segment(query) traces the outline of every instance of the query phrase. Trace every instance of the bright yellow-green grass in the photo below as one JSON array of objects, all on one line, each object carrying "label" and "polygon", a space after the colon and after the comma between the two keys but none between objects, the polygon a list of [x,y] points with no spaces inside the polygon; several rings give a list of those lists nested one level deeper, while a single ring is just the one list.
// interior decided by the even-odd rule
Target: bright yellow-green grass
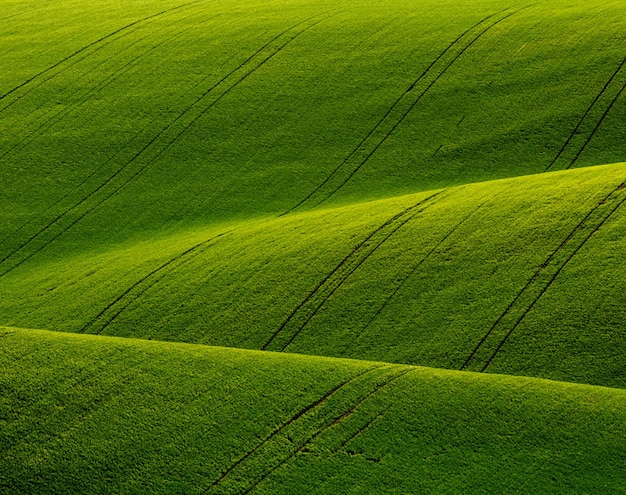
[{"label": "bright yellow-green grass", "polygon": [[522,493],[625,493],[626,283],[626,3],[622,0],[266,0],[62,0],[56,1],[0,0],[0,326],[0,486],[0,493]]},{"label": "bright yellow-green grass", "polygon": [[626,347],[621,326],[626,310],[620,302],[626,290],[621,258],[626,250],[625,227],[626,165],[621,164],[468,185],[344,207],[183,232],[149,242],[129,243],[112,250],[62,255],[45,263],[24,265],[0,279],[6,295],[0,302],[5,324],[59,330],[355,358],[440,367],[527,375],[626,388],[623,357]]},{"label": "bright yellow-green grass", "polygon": [[626,391],[519,377],[478,374],[399,365],[102,337],[80,336],[50,332],[4,328],[0,330],[0,398],[1,492],[6,493],[284,493],[550,493],[554,492],[621,493],[625,488]]}]

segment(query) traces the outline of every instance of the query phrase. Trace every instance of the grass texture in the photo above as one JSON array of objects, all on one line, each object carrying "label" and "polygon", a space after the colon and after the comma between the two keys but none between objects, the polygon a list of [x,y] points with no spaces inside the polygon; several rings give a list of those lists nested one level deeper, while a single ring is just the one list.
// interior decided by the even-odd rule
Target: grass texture
[{"label": "grass texture", "polygon": [[626,233],[626,4],[621,0],[464,0],[336,0],[212,0],[54,1],[0,0],[0,129],[0,493],[625,493],[626,341],[623,336]]},{"label": "grass texture", "polygon": [[399,365],[102,337],[3,328],[0,358],[3,420],[0,432],[0,461],[4,467],[0,487],[4,492],[47,493],[393,493],[421,492],[436,493],[547,493],[572,490],[588,493],[623,492],[625,475],[626,391],[519,377],[488,375]]}]

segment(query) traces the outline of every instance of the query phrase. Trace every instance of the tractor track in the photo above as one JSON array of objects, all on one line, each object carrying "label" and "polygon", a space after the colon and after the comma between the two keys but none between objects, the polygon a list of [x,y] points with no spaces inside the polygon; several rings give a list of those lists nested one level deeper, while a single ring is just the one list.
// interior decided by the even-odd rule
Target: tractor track
[{"label": "tractor track", "polygon": [[[612,74],[587,108],[566,140],[553,159],[543,171],[546,172],[553,168],[556,163],[562,156],[572,141],[579,132],[580,129],[594,108],[598,103],[626,64],[626,56]],[[566,168],[567,169],[571,168],[577,160],[591,140],[604,120],[605,117],[613,106],[615,102],[626,86],[626,84],[612,102],[604,113],[594,130],[588,138],[586,142]]]},{"label": "tractor track", "polygon": [[[204,251],[213,241],[231,234],[235,229],[234,229],[215,235],[201,242],[194,245],[163,263],[136,281],[108,304],[94,317],[81,328],[77,333],[85,333],[100,320],[107,317],[107,313],[112,313],[97,331],[92,333],[101,334],[124,310],[166,276],[171,270],[163,271],[169,268],[176,262],[181,261],[178,268],[189,262]],[[125,304],[119,309],[114,309],[122,303],[136,289],[138,289],[132,300]]]},{"label": "tractor track", "polygon": [[[527,6],[507,14],[493,22],[466,42],[453,57],[421,92],[415,91],[421,81],[428,77],[439,62],[468,35],[490,19],[500,14],[507,12],[510,8],[505,9],[487,16],[466,30],[447,46],[395,101],[387,111],[368,133],[340,164],[312,191],[295,205],[281,215],[285,215],[299,208],[308,202],[313,202],[314,196],[324,196],[314,203],[311,208],[317,207],[331,197],[349,181],[371,158],[411,112],[421,100],[466,51],[491,29],[505,20],[530,6]],[[344,177],[339,177],[342,171],[354,164]],[[383,132],[382,136],[375,137],[379,130]],[[400,109],[403,103],[406,107],[404,110]],[[393,116],[397,108],[399,115]]]},{"label": "tractor track", "polygon": [[372,390],[364,396],[359,399],[357,403],[353,405],[351,409],[319,428],[295,450],[279,463],[275,466],[268,470],[265,474],[246,490],[241,493],[241,495],[247,495],[260,485],[266,479],[292,459],[303,451],[303,450],[320,436],[332,427],[340,423],[352,415],[360,405],[379,391],[394,381],[404,376],[410,372],[413,368],[403,368],[400,372],[393,375],[383,382],[379,384]]},{"label": "tractor track", "polygon": [[[46,130],[67,117],[67,116],[80,109],[81,106],[91,99],[92,95],[104,89],[125,74],[137,66],[145,58],[158,48],[183,36],[183,35],[192,28],[188,27],[187,28],[174,34],[169,36],[138,54],[110,73],[103,79],[79,96],[76,101],[72,101],[69,105],[56,112],[53,110],[46,114],[54,113],[49,117],[46,115],[35,129],[25,135],[0,155],[0,161],[18,148],[22,149],[29,144]],[[126,46],[124,50],[104,60],[81,75],[81,78],[86,77],[102,66],[110,63],[116,58],[136,45],[146,41],[146,38],[141,38]],[[197,15],[198,14],[194,13],[180,20],[184,21]],[[77,89],[71,97],[74,98],[81,92]]]},{"label": "tractor track", "polygon": [[434,198],[442,194],[443,190],[431,195],[404,209],[390,218],[371,232],[350,251],[309,293],[292,311],[279,327],[260,349],[267,350],[289,327],[296,326],[295,330],[286,338],[286,342],[279,344],[279,350],[284,351],[294,340],[325,303],[343,284],[383,243],[417,214],[429,206]]},{"label": "tractor track", "polygon": [[[537,269],[476,345],[459,370],[466,370],[476,360],[478,367],[472,367],[482,372],[489,366],[504,344],[523,320],[545,293],[565,267],[587,242],[608,220],[626,200],[626,190],[625,183],[621,183],[610,192],[587,213],[576,225],[565,238]],[[601,208],[616,197],[617,204],[612,208]],[[484,365],[480,365],[481,356],[485,358]],[[590,226],[589,232],[585,235],[585,228]],[[518,317],[514,317],[516,312],[520,313]],[[559,258],[564,253],[563,259]],[[500,327],[505,327],[499,332]],[[511,323],[506,321],[512,319]]]},{"label": "tractor track", "polygon": [[213,482],[199,493],[203,495],[207,493],[222,482],[231,472],[266,445],[270,443],[274,438],[309,412],[314,410],[324,405],[327,401],[341,390],[348,386],[357,379],[366,374],[384,367],[384,365],[371,368],[357,374],[349,379],[344,381],[327,392],[318,400],[307,405],[288,420],[270,433],[265,439],[252,449],[248,451],[234,463],[221,473]]},{"label": "tractor track", "polygon": [[382,313],[389,303],[404,286],[407,282],[416,272],[446,241],[471,217],[484,206],[485,203],[481,203],[443,236],[413,267],[410,271],[401,281],[386,299],[383,304],[375,313],[353,339],[355,342],[361,336]]},{"label": "tractor track", "polygon": [[[8,108],[26,96],[35,89],[68,69],[85,58],[100,50],[109,44],[133,32],[131,29],[151,20],[181,9],[200,3],[207,1],[205,0],[194,0],[189,2],[155,13],[127,24],[99,38],[84,46],[53,64],[37,73],[0,96],[0,101],[4,100],[11,95],[34,82],[38,82],[39,79],[58,68],[61,69],[54,73],[47,79],[37,84],[32,88],[28,89],[22,94],[18,96],[0,109],[0,114]],[[83,54],[86,56],[76,61],[73,60]],[[66,62],[72,62],[66,66],[62,67]],[[88,53],[91,48],[95,48],[92,52]]]},{"label": "tractor track", "polygon": [[[178,130],[173,132],[173,137],[166,141],[164,145],[134,171],[130,171],[130,177],[121,180],[120,184],[80,215],[51,239],[8,269],[0,273],[0,278],[9,273],[46,247],[97,208],[102,205],[135,179],[149,166],[159,158],[193,125],[211,108],[246,79],[279,53],[289,44],[305,32],[331,16],[310,22],[321,14],[308,18],[293,25],[274,37],[245,60],[206,90],[155,135],[137,152],[110,176],[82,199],[66,210],[28,239],[10,252],[0,261],[0,265],[7,261],[56,224],[72,211],[80,207],[126,170],[149,150],[171,129],[205,99],[209,95],[223,84],[228,86],[194,115],[190,116],[188,122],[182,123],[182,127]],[[303,25],[305,26],[290,36],[285,35]],[[234,76],[234,80],[229,86],[227,81]],[[257,58],[262,59],[255,64],[251,63]],[[235,75],[242,70],[243,75]],[[249,71],[244,70],[250,65]],[[288,39],[282,41],[283,36]]]},{"label": "tractor track", "polygon": [[567,167],[568,170],[573,166],[578,159],[585,150],[597,132],[617,101],[621,96],[626,88],[626,83],[624,83],[619,91],[616,95],[612,100],[609,105],[606,109],[598,122],[588,137],[583,145],[577,153],[571,162]]},{"label": "tractor track", "polygon": [[338,448],[332,453],[335,454],[345,449],[347,445],[353,441],[364,432],[368,429],[379,419],[385,414],[383,413],[379,413],[368,421],[362,426],[355,431],[352,435],[342,442]]}]

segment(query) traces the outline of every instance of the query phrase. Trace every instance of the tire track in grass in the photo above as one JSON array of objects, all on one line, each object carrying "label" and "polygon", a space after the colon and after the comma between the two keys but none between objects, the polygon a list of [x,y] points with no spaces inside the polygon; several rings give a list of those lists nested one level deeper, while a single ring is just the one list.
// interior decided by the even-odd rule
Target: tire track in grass
[{"label": "tire track in grass", "polygon": [[[543,171],[546,172],[553,168],[555,164],[559,161],[576,136],[578,135],[581,128],[594,109],[600,102],[600,101],[615,80],[626,64],[626,56],[612,74],[587,108],[566,140],[553,159]],[[578,159],[601,125],[607,115],[626,87],[626,83],[609,105],[582,147],[579,150],[566,168],[567,169],[571,168]]]},{"label": "tire track in grass", "polygon": [[[510,10],[510,7],[485,17],[465,31],[447,46],[393,103],[387,111],[368,133],[340,164],[312,191],[294,206],[281,215],[285,215],[301,207],[307,203],[313,203],[311,208],[318,206],[329,199],[351,179],[372,157],[430,90],[468,49],[472,46],[491,29],[505,20],[530,6],[528,6],[509,13],[489,24],[473,36],[468,36],[474,31],[491,19]],[[440,62],[445,66],[437,72],[436,67]],[[452,58],[446,64],[445,60],[448,54]],[[466,37],[467,41],[463,42]]]},{"label": "tire track in grass", "polygon": [[610,103],[606,109],[598,122],[588,137],[583,145],[568,166],[567,169],[571,168],[585,150],[593,138],[612,109],[617,101],[621,96],[626,88],[626,83],[624,83],[619,91]]},{"label": "tire track in grass", "polygon": [[459,370],[485,371],[507,340],[552,284],[565,267],[587,242],[606,222],[621,205],[626,201],[626,189],[624,181],[610,192],[584,216],[567,236],[534,273],[480,340],[462,365]]},{"label": "tire track in grass", "polygon": [[[37,73],[0,96],[0,101],[7,99],[10,96],[25,87],[25,91],[0,108],[0,114],[8,108],[40,86],[60,74],[64,72],[77,63],[111,43],[131,33],[138,26],[149,21],[162,16],[206,1],[207,0],[195,0],[155,13],[127,24],[93,41]],[[38,81],[48,75],[51,76],[40,82]],[[26,88],[32,83],[37,83],[31,88]],[[84,55],[81,59],[78,57]]]},{"label": "tire track in grass", "polygon": [[[205,251],[213,242],[234,232],[236,229],[231,230],[215,235],[201,242],[196,244],[171,258],[136,281],[121,293],[108,304],[94,317],[85,324],[77,333],[84,333],[93,328],[101,321],[100,327],[89,333],[101,334],[121,313],[146,292],[159,282],[173,270],[183,266]],[[132,299],[127,302],[128,297]]]},{"label": "tire track in grass", "polygon": [[[72,196],[73,190],[65,194],[54,203],[45,209],[42,213],[42,215],[46,214],[54,210],[54,208],[62,204]],[[15,237],[22,231],[32,224],[32,221],[27,221],[6,237],[0,242],[1,246],[11,239]],[[79,189],[89,182],[98,172],[98,170],[93,170],[90,174],[81,181],[74,189]],[[122,148],[126,148],[138,138],[144,131],[140,129],[126,142]],[[117,157],[121,152],[121,150],[117,150],[114,154],[101,165],[101,167],[105,167]],[[25,245],[35,239],[45,229],[45,225],[42,229],[24,241]],[[58,214],[52,221],[53,224],[64,215]],[[0,264],[6,260],[10,254],[7,257],[0,259]]]},{"label": "tire track in grass", "polygon": [[[2,160],[19,146],[29,144],[46,123],[50,122],[54,117],[64,113],[66,116],[73,111],[78,110],[81,105],[89,99],[89,94],[103,89],[115,80],[138,64],[142,58],[146,56],[152,51],[164,43],[180,37],[179,33],[152,47],[142,54],[129,62],[103,80],[99,85],[91,89],[75,107],[65,109],[55,115],[30,134],[24,137],[13,146],[0,155],[0,160]],[[46,214],[64,201],[70,198],[77,188],[79,190],[83,186],[97,174],[99,170],[95,170],[84,179],[69,192],[64,195],[52,205],[44,209],[42,214]],[[140,135],[144,131],[140,129],[123,145],[121,150],[117,150],[114,154],[102,164],[100,168],[104,167],[112,161]],[[4,244],[9,240],[13,238],[33,222],[27,221],[6,237],[0,241],[0,245]],[[26,242],[32,241],[41,232],[37,232],[36,234],[26,240]],[[116,56],[108,58],[97,66],[105,64]],[[144,37],[133,43],[135,44],[144,41]],[[57,216],[51,223],[55,223],[61,216]],[[197,14],[193,14],[184,18],[185,19],[192,17]],[[0,265],[5,259],[0,259]],[[86,58],[86,57],[76,62],[78,63]],[[63,119],[63,114],[59,117]]]},{"label": "tire track in grass", "polygon": [[239,466],[267,445],[286,429],[301,419],[308,413],[315,414],[316,410],[324,406],[326,402],[338,393],[350,385],[351,383],[369,373],[385,367],[383,366],[378,366],[366,370],[349,379],[342,382],[327,392],[318,400],[307,405],[285,422],[271,432],[268,436],[252,449],[248,451],[224,471],[209,485],[199,493],[203,495],[208,493],[217,486]]},{"label": "tire track in grass", "polygon": [[[190,128],[216,104],[246,79],[278,54],[288,45],[298,37],[321,22],[337,13],[316,20],[321,14],[310,17],[293,25],[277,35],[206,90],[155,135],[138,151],[108,178],[80,200],[55,218],[38,232],[14,249],[0,261],[0,266],[13,257],[75,210],[84,205],[103,190],[103,197],[90,206],[86,206],[86,210],[78,215],[73,221],[64,227],[50,239],[45,241],[15,264],[0,273],[1,278],[23,264],[111,198],[140,175],[144,170],[159,158]],[[104,191],[105,187],[119,177],[120,184],[116,186],[109,192]],[[160,140],[165,141],[163,145],[154,151]],[[204,101],[215,92],[219,93],[208,101]],[[152,155],[145,158],[144,163],[139,163],[151,151]],[[122,175],[128,170],[128,178]],[[138,161],[136,168],[131,167]]]},{"label": "tire track in grass", "polygon": [[259,479],[251,486],[246,490],[242,492],[242,495],[247,495],[255,489],[276,471],[282,467],[303,451],[321,435],[330,429],[352,416],[359,406],[364,402],[382,389],[398,379],[404,376],[412,370],[412,368],[405,368],[397,372],[392,372],[388,378],[381,383],[377,384],[375,388],[361,398],[347,411],[321,427],[314,432],[311,436],[298,446],[296,450],[291,453],[278,464],[270,469]]},{"label": "tire track in grass", "polygon": [[459,222],[448,231],[413,267],[389,295],[381,306],[373,315],[364,326],[352,339],[355,342],[366,332],[371,325],[382,313],[386,308],[390,302],[404,286],[407,282],[417,271],[433,254],[437,252],[442,245],[471,217],[485,205],[484,201],[474,209]]},{"label": "tire track in grass", "polygon": [[[122,349],[115,347],[98,356],[98,362],[78,370],[75,376],[68,377],[67,384],[63,383],[63,388],[56,387],[55,392],[62,400],[64,408],[56,409],[50,414],[40,415],[33,418],[28,424],[20,426],[10,439],[5,439],[0,457],[10,455],[10,451],[21,443],[23,444],[31,438],[41,438],[41,431],[49,431],[53,425],[63,425],[66,429],[61,432],[56,431],[53,436],[59,436],[70,429],[67,425],[82,420],[98,408],[102,402],[120,394],[120,384],[128,383],[134,376],[131,372],[146,362],[146,358],[130,361],[126,359]],[[114,383],[99,390],[97,388],[98,383],[102,378],[103,372],[110,368],[112,364],[124,374]],[[94,391],[94,399],[84,404],[77,404],[70,400],[73,394],[79,396],[83,394],[91,396],[88,392]],[[43,394],[54,387],[51,383],[46,382],[39,385]],[[126,371],[130,369],[131,373]]]},{"label": "tire track in grass", "polygon": [[352,249],[313,289],[292,311],[261,348],[263,350],[278,350],[282,352],[289,346],[325,303],[343,284],[384,242],[416,215],[428,207],[436,197],[442,194],[445,190],[441,190],[404,209],[387,220],[369,234]]},{"label": "tire track in grass", "polygon": [[359,428],[351,435],[341,443],[339,447],[335,450],[333,454],[337,454],[339,452],[344,450],[348,444],[353,441],[369,428],[385,414],[383,413],[379,413],[369,420]]},{"label": "tire track in grass", "polygon": [[[161,46],[180,38],[193,27],[188,25],[186,29],[176,31],[176,33],[168,36],[161,41],[151,46],[139,54],[133,57],[108,75],[94,86],[89,88],[80,95],[82,89],[85,85],[76,84],[80,87],[71,97],[76,101],[70,101],[69,105],[57,111],[53,109],[47,113],[37,127],[28,133],[18,132],[21,136],[16,142],[0,155],[0,160],[4,159],[18,148],[23,149],[46,130],[51,128],[55,124],[74,112],[91,99],[92,95],[102,90],[134,68],[145,58]],[[118,57],[124,52],[145,41],[145,38],[140,38],[112,56],[107,58],[81,75],[81,78],[87,77],[93,72]],[[179,20],[180,22],[194,17],[198,14],[194,13]]]},{"label": "tire track in grass", "polygon": [[[270,475],[302,451],[322,434],[351,416],[361,404],[383,388],[413,369],[387,365],[381,365],[367,370],[336,387],[319,400],[306,408],[280,427],[253,449],[249,451],[231,466],[206,488],[199,493],[205,495],[224,487],[228,493],[238,489],[240,494],[248,494]],[[335,398],[340,403],[334,407],[328,403]],[[363,392],[351,397],[362,388]],[[255,466],[259,466],[259,472],[255,473]],[[342,394],[349,395],[344,398],[338,397]],[[373,385],[368,381],[373,380]]]}]

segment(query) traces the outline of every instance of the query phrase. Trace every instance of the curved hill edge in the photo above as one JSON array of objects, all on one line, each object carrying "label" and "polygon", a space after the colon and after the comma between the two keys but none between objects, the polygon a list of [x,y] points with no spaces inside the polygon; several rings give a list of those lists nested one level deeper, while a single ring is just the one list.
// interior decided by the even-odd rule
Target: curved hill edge
[{"label": "curved hill edge", "polygon": [[471,185],[231,226],[222,231],[215,226],[182,235],[147,239],[142,243],[74,255],[59,252],[37,265],[21,267],[0,280],[0,285],[7,295],[0,303],[4,325],[289,352],[531,376],[626,388],[619,323],[625,316],[618,296],[625,291],[622,266],[626,165],[618,164]]},{"label": "curved hill edge", "polygon": [[468,493],[529,491],[535,493],[570,488],[596,493],[624,490],[623,438],[626,433],[626,391],[530,378],[490,375],[377,363],[106,337],[84,336],[45,331],[2,328],[0,354],[4,417],[0,430],[0,465],[5,473],[0,486],[13,491],[45,493],[98,491],[168,493],[337,493],[350,488],[354,493],[449,492],[462,488]]}]

